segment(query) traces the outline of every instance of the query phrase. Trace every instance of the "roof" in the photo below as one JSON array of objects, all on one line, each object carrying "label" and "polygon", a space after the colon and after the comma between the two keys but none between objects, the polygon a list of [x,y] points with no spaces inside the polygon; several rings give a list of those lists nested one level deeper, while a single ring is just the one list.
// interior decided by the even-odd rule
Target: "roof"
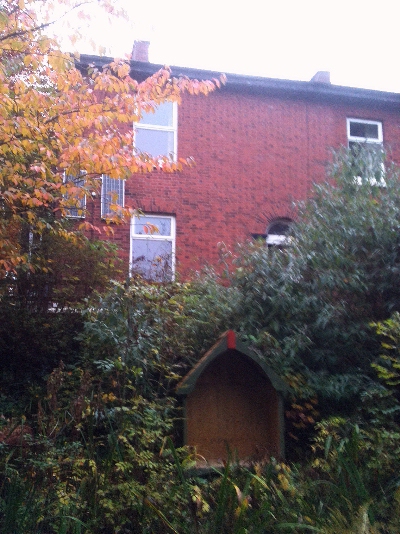
[{"label": "roof", "polygon": [[[389,92],[341,86],[315,81],[298,81],[234,74],[226,74],[226,83],[223,90],[238,92],[275,95],[290,99],[299,98],[310,100],[324,101],[347,102],[378,107],[388,107],[400,110],[400,93]],[[172,66],[171,70],[173,77],[185,76],[191,79],[205,79],[219,78],[221,73],[214,71]],[[165,66],[147,62],[131,61],[131,76],[140,81],[153,74]],[[100,68],[110,63],[113,59],[109,57],[82,54],[76,62],[77,67],[84,70],[92,64]]]},{"label": "roof", "polygon": [[220,355],[228,351],[233,350],[248,357],[258,365],[269,379],[276,390],[282,393],[288,392],[289,388],[285,383],[264,361],[260,356],[244,344],[237,341],[235,331],[229,330],[222,334],[216,343],[204,355],[181,381],[176,388],[176,393],[180,395],[187,395],[192,392],[198,379],[205,369]]}]

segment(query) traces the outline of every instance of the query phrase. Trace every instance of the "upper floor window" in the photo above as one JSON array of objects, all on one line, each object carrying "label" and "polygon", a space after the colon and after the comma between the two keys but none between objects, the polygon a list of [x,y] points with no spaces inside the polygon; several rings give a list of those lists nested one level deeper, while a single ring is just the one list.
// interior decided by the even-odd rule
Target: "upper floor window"
[{"label": "upper floor window", "polygon": [[365,179],[369,181],[372,185],[385,185],[384,174],[384,168],[382,155],[383,145],[383,138],[382,123],[378,121],[348,118],[347,121],[347,131],[348,145],[354,157],[354,175],[357,182],[360,183]]},{"label": "upper floor window", "polygon": [[131,272],[140,274],[145,279],[161,282],[164,281],[170,281],[173,279],[175,264],[175,218],[172,216],[156,215],[142,215],[141,217],[132,217],[131,230]]},{"label": "upper floor window", "polygon": [[121,179],[117,179],[111,178],[107,175],[102,175],[101,205],[101,217],[105,217],[111,214],[116,211],[111,209],[111,205],[115,205],[117,206],[124,207],[125,181]]},{"label": "upper floor window", "polygon": [[135,146],[138,151],[147,153],[153,157],[166,156],[174,160],[177,158],[177,103],[173,102],[166,102],[159,105],[155,108],[154,113],[148,112],[143,113],[142,119],[139,123],[135,123]]},{"label": "upper floor window", "polygon": [[368,120],[347,118],[347,135],[349,148],[352,148],[356,145],[363,144],[367,144],[378,147],[381,147],[383,141],[382,128],[382,123],[377,121],[372,121]]},{"label": "upper floor window", "polygon": [[[64,205],[66,209],[66,216],[72,218],[85,218],[86,204],[86,196],[82,196],[74,194],[65,194],[64,197]],[[85,185],[84,171],[82,171],[79,176],[76,176],[64,174],[64,183],[67,183],[78,188],[83,189]]]}]

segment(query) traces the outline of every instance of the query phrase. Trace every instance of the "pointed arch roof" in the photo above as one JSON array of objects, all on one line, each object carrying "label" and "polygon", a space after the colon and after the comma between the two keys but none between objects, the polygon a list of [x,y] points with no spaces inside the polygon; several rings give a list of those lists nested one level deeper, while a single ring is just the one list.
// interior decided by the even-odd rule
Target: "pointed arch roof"
[{"label": "pointed arch roof", "polygon": [[285,383],[265,362],[258,354],[243,343],[237,340],[236,333],[232,330],[228,330],[221,335],[217,341],[202,357],[179,383],[176,389],[176,393],[180,395],[187,395],[192,392],[198,379],[207,367],[220,355],[228,351],[233,350],[246,356],[258,365],[271,382],[273,387],[279,392],[283,394],[288,392],[290,388]]}]

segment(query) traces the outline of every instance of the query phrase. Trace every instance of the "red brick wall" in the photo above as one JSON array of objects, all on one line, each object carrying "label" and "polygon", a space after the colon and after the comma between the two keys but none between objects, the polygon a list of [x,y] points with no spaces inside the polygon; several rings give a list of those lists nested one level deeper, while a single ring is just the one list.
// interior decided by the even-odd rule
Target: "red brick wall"
[{"label": "red brick wall", "polygon": [[[176,216],[177,237],[176,244],[177,270],[185,275],[192,269],[199,269],[208,262],[214,264],[218,262],[218,243],[223,242],[229,247],[250,238],[251,233],[264,233],[269,221],[278,217],[295,217],[292,201],[306,198],[312,183],[325,178],[325,170],[330,158],[330,148],[346,144],[346,117],[354,117],[382,121],[385,147],[391,147],[393,159],[400,164],[400,118],[392,112],[351,105],[310,101],[253,94],[239,94],[224,88],[207,97],[185,97],[179,109],[178,144],[179,157],[193,156],[197,166],[172,175],[156,172],[146,175],[134,176],[126,187],[126,203],[150,213],[172,214]],[[129,254],[129,226],[115,227],[115,234],[112,240],[117,243]]]}]

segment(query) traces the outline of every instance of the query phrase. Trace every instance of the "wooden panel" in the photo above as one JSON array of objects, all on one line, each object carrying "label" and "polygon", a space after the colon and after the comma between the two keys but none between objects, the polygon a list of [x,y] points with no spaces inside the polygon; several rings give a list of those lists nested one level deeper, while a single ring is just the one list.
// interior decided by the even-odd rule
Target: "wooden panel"
[{"label": "wooden panel", "polygon": [[233,350],[223,354],[208,366],[197,381],[194,391],[188,395],[186,402],[186,440],[188,444],[197,447],[197,452],[209,462],[217,462],[227,458],[227,450],[242,460],[249,459],[258,459],[269,455],[281,456],[280,442],[279,396],[264,373],[253,361]]}]

